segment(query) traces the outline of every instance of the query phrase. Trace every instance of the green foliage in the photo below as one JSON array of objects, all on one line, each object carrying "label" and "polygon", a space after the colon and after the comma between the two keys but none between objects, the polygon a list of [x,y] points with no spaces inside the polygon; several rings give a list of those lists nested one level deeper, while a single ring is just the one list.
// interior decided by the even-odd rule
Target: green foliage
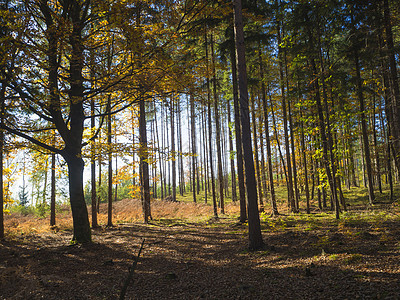
[{"label": "green foliage", "polygon": [[[120,200],[131,198],[130,193],[130,189],[132,185],[132,179],[120,179],[118,184],[117,191],[117,201]],[[100,197],[100,202],[102,203],[107,202],[108,196],[108,182],[105,180],[103,180],[100,188],[97,181],[96,183],[96,191],[97,197]],[[91,183],[88,181],[85,185],[84,190],[85,198],[85,202],[90,205],[91,201]],[[115,184],[113,184],[113,194],[112,199],[115,200]],[[106,174],[102,174],[103,178],[107,178]]]}]

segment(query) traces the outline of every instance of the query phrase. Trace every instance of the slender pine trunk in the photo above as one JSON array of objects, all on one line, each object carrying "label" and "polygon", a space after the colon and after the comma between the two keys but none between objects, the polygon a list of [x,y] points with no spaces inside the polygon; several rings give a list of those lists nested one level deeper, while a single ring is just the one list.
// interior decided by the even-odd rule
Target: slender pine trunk
[{"label": "slender pine trunk", "polygon": [[236,49],[237,56],[238,76],[240,99],[242,134],[242,141],[245,167],[247,190],[248,225],[249,239],[249,248],[253,250],[257,250],[262,248],[264,244],[262,237],[257,199],[257,193],[253,155],[251,139],[250,120],[249,112],[246,63],[243,26],[242,9],[240,0],[234,0],[234,22]]}]

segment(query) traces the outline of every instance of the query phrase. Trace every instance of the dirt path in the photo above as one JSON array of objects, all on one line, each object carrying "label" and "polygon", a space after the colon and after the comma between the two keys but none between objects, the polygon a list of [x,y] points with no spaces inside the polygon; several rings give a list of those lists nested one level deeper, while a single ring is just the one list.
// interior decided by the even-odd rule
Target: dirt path
[{"label": "dirt path", "polygon": [[204,223],[185,223],[181,221],[167,220],[146,226],[141,224],[121,224],[113,228],[93,230],[94,244],[67,246],[72,233],[66,231],[54,232],[16,237],[14,241],[0,243],[0,299],[118,299],[121,288],[141,242],[145,238],[145,245],[132,282],[128,289],[126,299],[400,299],[400,269],[399,224],[384,224],[382,231],[362,229],[364,224],[343,229],[337,226],[310,230],[300,230],[287,224],[282,230],[273,224],[265,225],[263,235],[267,246],[264,251],[250,252],[246,251],[247,241],[246,226],[236,224],[232,218]]}]

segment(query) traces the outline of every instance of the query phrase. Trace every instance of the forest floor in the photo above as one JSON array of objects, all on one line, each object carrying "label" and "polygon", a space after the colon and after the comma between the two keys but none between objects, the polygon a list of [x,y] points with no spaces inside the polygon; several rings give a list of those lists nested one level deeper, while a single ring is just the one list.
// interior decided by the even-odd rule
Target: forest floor
[{"label": "forest floor", "polygon": [[[124,200],[114,204],[115,226],[107,228],[103,226],[93,230],[93,243],[84,245],[71,245],[70,240],[72,235],[69,213],[60,211],[58,215],[58,227],[49,228],[47,219],[12,214],[6,217],[6,240],[0,242],[0,299],[118,299],[127,274],[144,239],[144,246],[132,280],[129,285],[125,299],[400,299],[400,208],[398,204],[378,205],[370,209],[366,207],[352,207],[352,211],[342,214],[340,220],[335,220],[333,213],[314,210],[312,214],[289,214],[273,217],[262,214],[262,230],[265,246],[262,251],[251,252],[247,250],[247,224],[239,224],[237,219],[238,205],[227,205],[227,213],[217,220],[212,217],[211,207],[202,204],[156,201],[152,203],[154,218],[148,226],[140,222],[140,206],[137,200]],[[100,221],[105,220],[106,214],[100,214]]]}]

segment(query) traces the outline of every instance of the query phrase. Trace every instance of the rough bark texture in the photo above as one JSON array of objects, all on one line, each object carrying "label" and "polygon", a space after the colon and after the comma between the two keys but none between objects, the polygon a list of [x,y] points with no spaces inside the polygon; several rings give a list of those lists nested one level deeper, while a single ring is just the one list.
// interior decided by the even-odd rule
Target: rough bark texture
[{"label": "rough bark texture", "polygon": [[86,204],[84,200],[83,183],[83,176],[84,164],[83,159],[79,156],[75,154],[71,154],[69,150],[62,153],[62,154],[68,165],[69,187],[71,209],[73,218],[73,241],[80,243],[91,242],[91,233],[90,226]]}]

